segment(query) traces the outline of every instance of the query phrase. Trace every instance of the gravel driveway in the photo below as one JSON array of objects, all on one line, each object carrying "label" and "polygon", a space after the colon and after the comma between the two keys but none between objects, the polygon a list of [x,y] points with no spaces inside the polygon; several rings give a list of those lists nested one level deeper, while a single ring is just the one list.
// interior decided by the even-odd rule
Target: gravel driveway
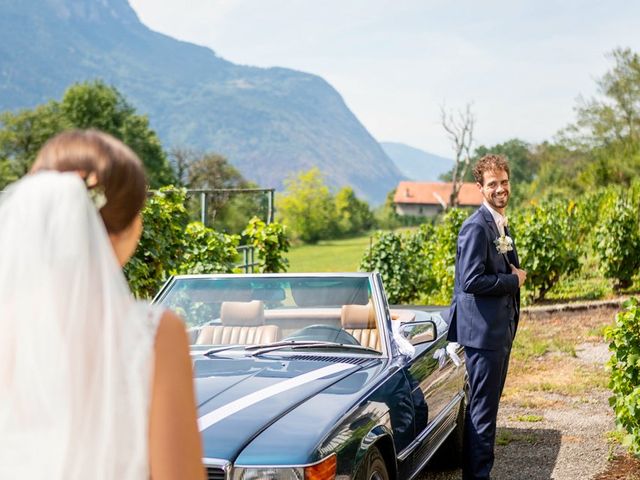
[{"label": "gravel driveway", "polygon": [[[528,363],[546,361],[555,355],[565,368],[569,363],[572,371],[600,371],[598,387],[584,389],[584,384],[571,384],[561,393],[555,392],[552,386],[534,388],[533,398],[526,389],[524,394],[507,395],[507,390],[529,373],[526,368],[509,375],[499,415],[495,465],[492,474],[493,480],[585,480],[592,479],[605,470],[612,452],[620,452],[622,448],[610,442],[607,433],[614,430],[614,416],[608,403],[609,391],[602,387],[604,364],[610,355],[603,339],[589,334],[587,342],[582,342],[579,333],[572,351],[565,357],[553,352],[544,354],[541,359],[526,360]],[[564,325],[568,328],[577,328],[588,323],[593,331],[612,322],[617,308],[602,307],[588,310],[531,314],[524,318],[523,322],[541,322],[551,330],[553,326]],[[436,465],[429,465],[419,480],[449,480],[461,478],[461,470],[444,471]]]}]

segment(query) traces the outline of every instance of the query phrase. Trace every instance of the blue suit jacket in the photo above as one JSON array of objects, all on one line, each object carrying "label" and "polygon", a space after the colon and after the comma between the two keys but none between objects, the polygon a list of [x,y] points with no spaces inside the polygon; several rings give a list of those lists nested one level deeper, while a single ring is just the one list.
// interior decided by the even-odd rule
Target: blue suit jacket
[{"label": "blue suit jacket", "polygon": [[473,348],[496,350],[512,342],[510,324],[512,318],[517,323],[519,318],[520,292],[517,275],[511,273],[510,262],[519,268],[519,262],[515,249],[507,254],[500,254],[493,241],[499,236],[498,228],[486,206],[482,206],[463,223],[458,236],[455,270],[454,294],[451,307],[448,313],[449,321],[449,332],[448,339]]}]

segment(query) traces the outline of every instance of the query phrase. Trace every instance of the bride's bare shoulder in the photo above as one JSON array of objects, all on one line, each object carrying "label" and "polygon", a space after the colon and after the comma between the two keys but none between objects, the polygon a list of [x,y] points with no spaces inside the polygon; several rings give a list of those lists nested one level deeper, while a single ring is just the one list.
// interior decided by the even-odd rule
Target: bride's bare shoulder
[{"label": "bride's bare shoulder", "polygon": [[174,312],[170,310],[165,310],[162,314],[159,322],[156,337],[156,351],[160,348],[166,348],[180,344],[184,349],[184,345],[188,345],[188,341],[185,326],[183,320]]}]

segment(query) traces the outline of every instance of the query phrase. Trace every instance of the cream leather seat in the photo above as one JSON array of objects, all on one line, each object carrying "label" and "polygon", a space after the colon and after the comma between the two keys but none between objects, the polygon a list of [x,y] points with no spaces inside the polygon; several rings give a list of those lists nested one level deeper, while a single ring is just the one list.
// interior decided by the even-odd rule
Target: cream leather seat
[{"label": "cream leather seat", "polygon": [[196,345],[231,345],[235,344],[250,345],[275,342],[281,340],[281,335],[279,327],[275,325],[265,325],[264,306],[262,301],[254,300],[249,302],[222,302],[221,307],[221,325],[209,325],[202,328],[196,341]]},{"label": "cream leather seat", "polygon": [[341,309],[341,324],[343,329],[356,338],[357,341],[363,346],[375,349],[380,351],[381,349],[379,334],[378,330],[376,326],[375,315],[373,305],[369,303],[366,305],[343,305]]}]

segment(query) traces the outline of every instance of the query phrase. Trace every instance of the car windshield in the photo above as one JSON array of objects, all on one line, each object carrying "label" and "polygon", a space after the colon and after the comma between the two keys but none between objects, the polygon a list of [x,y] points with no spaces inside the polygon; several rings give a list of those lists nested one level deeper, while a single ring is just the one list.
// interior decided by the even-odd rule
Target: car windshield
[{"label": "car windshield", "polygon": [[205,346],[236,345],[262,345],[278,342],[317,342],[317,349],[322,349],[322,343],[340,344],[346,346],[361,346],[367,349],[352,349],[362,352],[368,349],[381,353],[381,346],[377,315],[373,306],[371,282],[368,276],[238,276],[215,277],[177,277],[161,296],[158,303],[177,312],[185,321],[189,330],[192,345]]}]

